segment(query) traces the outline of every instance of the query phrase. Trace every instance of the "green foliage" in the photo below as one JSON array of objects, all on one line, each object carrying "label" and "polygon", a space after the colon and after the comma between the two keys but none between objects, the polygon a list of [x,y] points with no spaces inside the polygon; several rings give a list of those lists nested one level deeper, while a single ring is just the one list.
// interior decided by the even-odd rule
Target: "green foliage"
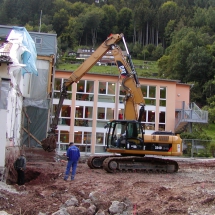
[{"label": "green foliage", "polygon": [[215,157],[215,142],[212,142],[210,145],[210,151],[213,157]]},{"label": "green foliage", "polygon": [[215,124],[214,123],[210,123],[209,125],[208,123],[208,126],[204,128],[204,132],[213,140],[211,141],[215,141],[215,131],[214,133],[215,129]]},{"label": "green foliage", "polygon": [[[207,105],[211,122],[214,122],[214,85],[210,80],[214,80],[215,72],[215,2],[211,0],[187,1],[171,0],[116,0],[100,1],[96,4],[94,0],[6,0],[0,0],[0,23],[4,25],[11,25],[24,26],[30,31],[39,31],[39,24],[41,11],[42,11],[41,28],[41,32],[50,33],[57,33],[59,53],[77,49],[77,47],[84,46],[96,47],[102,43],[110,33],[124,33],[131,55],[135,58],[146,61],[153,60],[158,60],[159,77],[164,78],[181,80],[182,83],[195,83],[191,91],[191,100],[197,103],[201,106]],[[150,76],[153,72],[142,65],[138,66],[138,72],[143,76]]]},{"label": "green foliage", "polygon": [[176,20],[170,20],[167,24],[165,28],[165,32],[164,35],[165,33],[166,42],[168,46],[170,45],[172,40],[172,36],[174,32],[174,28],[176,27]]},{"label": "green foliage", "polygon": [[198,137],[195,137],[197,136],[193,133],[188,132],[184,132],[180,134],[180,137],[183,139],[198,139]]},{"label": "green foliage", "polygon": [[206,124],[205,126],[201,124],[196,123],[192,125],[192,132],[188,131],[186,131],[180,134],[180,137],[183,139],[195,139],[206,140],[210,140],[213,138],[209,136],[205,130],[207,129],[207,128]]},{"label": "green foliage", "polygon": [[[146,61],[134,59],[131,61],[133,61],[137,75],[140,77],[152,77],[158,73],[157,68],[157,63],[152,61]],[[60,62],[58,62],[57,67],[60,70],[74,71],[76,69],[80,66],[83,61],[81,60],[74,59],[73,57],[66,56],[66,53],[65,56],[61,58]],[[101,65],[101,66],[96,65],[94,66],[93,66],[89,72],[89,73],[108,74],[119,75],[119,72],[116,66],[105,66]]]},{"label": "green foliage", "polygon": [[168,55],[163,55],[158,61],[158,73],[159,77],[164,78],[166,78],[170,76],[171,75],[167,72],[169,72],[168,65],[170,61],[169,58],[170,60],[170,56]]},{"label": "green foliage", "polygon": [[124,8],[121,9],[118,14],[118,22],[117,20],[118,26],[117,24],[119,32],[117,33],[123,33],[125,36],[127,41],[132,34],[131,23],[132,25],[132,10],[129,9],[124,7]]},{"label": "green foliage", "polygon": [[131,51],[132,55],[134,58],[141,54],[142,48],[140,44],[136,43],[133,47]]}]

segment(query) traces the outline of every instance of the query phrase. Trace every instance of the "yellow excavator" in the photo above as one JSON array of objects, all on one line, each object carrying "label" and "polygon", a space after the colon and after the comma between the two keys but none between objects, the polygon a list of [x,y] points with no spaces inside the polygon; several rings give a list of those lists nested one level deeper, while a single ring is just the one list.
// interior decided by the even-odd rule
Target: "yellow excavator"
[{"label": "yellow excavator", "polygon": [[[144,125],[141,121],[145,108],[145,102],[139,81],[130,55],[123,34],[111,34],[94,52],[91,56],[87,59],[77,68],[63,85],[61,91],[59,102],[50,130],[47,138],[41,141],[44,150],[49,151],[53,151],[56,147],[55,131],[57,127],[59,116],[62,106],[64,100],[67,96],[67,88],[75,82],[77,83],[105,54],[109,51],[111,51],[121,76],[122,83],[121,83],[126,93],[124,100],[125,107],[123,120],[112,120],[104,127],[107,129],[106,136],[106,151],[114,155],[101,156],[95,155],[90,156],[87,163],[90,168],[104,168],[107,172],[130,171],[165,172],[172,173],[178,171],[178,163],[173,160],[155,157],[154,155],[165,156],[182,156],[182,141],[179,135],[175,135],[170,132],[159,132],[159,134],[145,134]],[[126,51],[126,57],[117,43],[122,40]]]}]

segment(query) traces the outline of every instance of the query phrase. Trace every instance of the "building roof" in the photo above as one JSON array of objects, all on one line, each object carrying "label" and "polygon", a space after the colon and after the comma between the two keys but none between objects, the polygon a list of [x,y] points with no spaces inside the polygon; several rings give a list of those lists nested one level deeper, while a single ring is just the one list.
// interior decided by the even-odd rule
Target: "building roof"
[{"label": "building roof", "polygon": [[[34,32],[28,32],[32,38],[34,40],[37,52],[38,55],[45,56],[55,55],[56,57],[57,51],[57,34],[46,33]],[[3,40],[6,40],[7,38],[14,26],[10,26],[0,25],[0,43],[2,39]]]}]

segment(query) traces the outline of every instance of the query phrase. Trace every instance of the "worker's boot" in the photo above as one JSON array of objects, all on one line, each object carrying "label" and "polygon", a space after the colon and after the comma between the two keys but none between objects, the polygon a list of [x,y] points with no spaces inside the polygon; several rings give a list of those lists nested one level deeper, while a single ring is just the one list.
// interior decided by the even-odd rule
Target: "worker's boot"
[{"label": "worker's boot", "polygon": [[68,175],[65,175],[64,178],[65,181],[67,181],[68,177]]}]

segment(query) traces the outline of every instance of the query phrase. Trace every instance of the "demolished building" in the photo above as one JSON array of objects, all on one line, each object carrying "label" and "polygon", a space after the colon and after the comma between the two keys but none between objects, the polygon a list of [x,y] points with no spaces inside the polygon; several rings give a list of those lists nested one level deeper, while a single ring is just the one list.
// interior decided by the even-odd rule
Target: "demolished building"
[{"label": "demolished building", "polygon": [[[0,147],[1,151],[0,166],[0,180],[9,182],[14,176],[13,167],[13,163],[20,151],[24,149],[26,154],[27,160],[34,159],[38,159],[42,156],[48,159],[49,157],[53,158],[52,153],[45,152],[40,145],[40,141],[46,137],[50,118],[51,96],[55,70],[54,66],[56,61],[57,45],[56,34],[48,34],[36,32],[29,32],[23,27],[18,27],[4,26],[0,25],[0,115],[1,119],[0,124]],[[48,156],[43,154],[43,153],[47,153]]]}]

